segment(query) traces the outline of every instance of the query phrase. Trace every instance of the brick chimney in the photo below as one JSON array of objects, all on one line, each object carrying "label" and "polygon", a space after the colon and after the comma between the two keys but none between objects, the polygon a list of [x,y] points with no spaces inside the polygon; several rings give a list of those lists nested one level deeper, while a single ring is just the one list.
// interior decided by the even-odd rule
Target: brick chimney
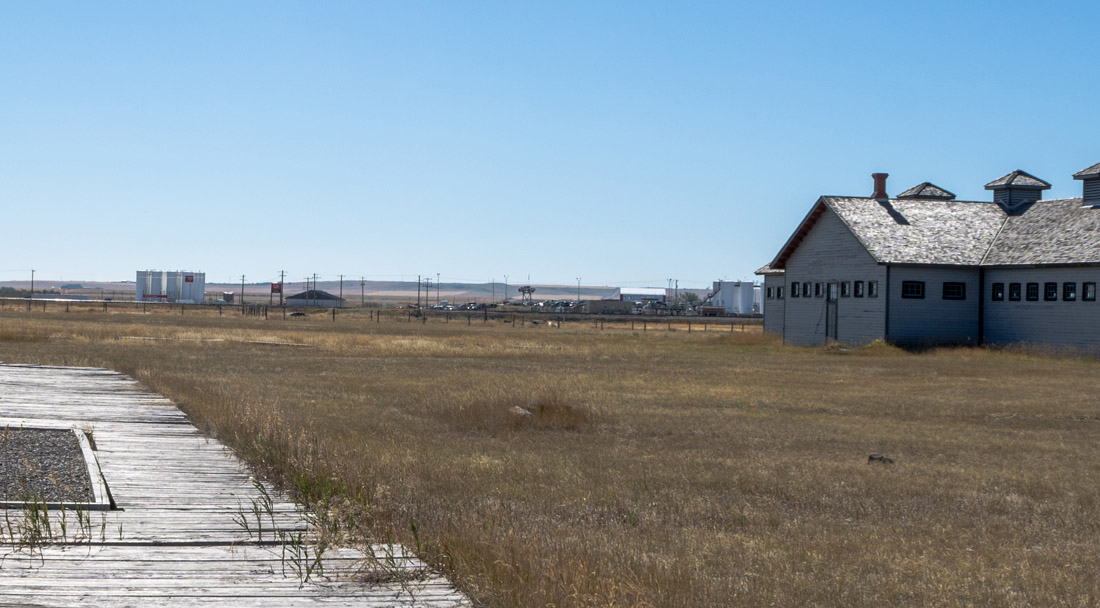
[{"label": "brick chimney", "polygon": [[874,181],[874,192],[872,197],[876,199],[887,199],[889,198],[886,192],[886,180],[889,174],[885,173],[873,173],[872,177]]}]

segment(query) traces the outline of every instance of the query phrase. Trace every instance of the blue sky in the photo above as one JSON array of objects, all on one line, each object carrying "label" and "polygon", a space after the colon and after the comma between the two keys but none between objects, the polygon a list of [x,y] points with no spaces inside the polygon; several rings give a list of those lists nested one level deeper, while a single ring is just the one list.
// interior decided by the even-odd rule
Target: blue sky
[{"label": "blue sky", "polygon": [[293,281],[314,273],[390,280],[439,273],[445,281],[526,280],[542,283],[662,286],[675,277],[682,287],[745,278],[772,257],[819,194],[870,194],[872,171],[888,172],[891,195],[928,179],[966,199],[988,200],[982,184],[1019,167],[1053,183],[1047,198],[1080,195],[1071,174],[1100,160],[1097,115],[1100,3],[926,2],[686,3],[636,2],[209,2],[0,2],[0,280],[25,279],[33,267],[41,280],[126,280],[143,268],[204,270],[209,281],[271,281],[284,269]]}]

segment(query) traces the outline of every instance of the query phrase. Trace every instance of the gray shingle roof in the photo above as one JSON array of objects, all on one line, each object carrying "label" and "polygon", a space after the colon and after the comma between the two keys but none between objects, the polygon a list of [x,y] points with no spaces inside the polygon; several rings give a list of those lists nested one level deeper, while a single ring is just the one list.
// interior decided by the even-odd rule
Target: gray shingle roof
[{"label": "gray shingle roof", "polygon": [[786,270],[772,268],[770,264],[767,264],[762,267],[756,270],[754,274],[759,275],[773,275],[784,274]]},{"label": "gray shingle roof", "polygon": [[903,192],[896,197],[899,199],[937,199],[950,200],[954,199],[956,195],[927,181]]},{"label": "gray shingle roof", "polygon": [[1080,180],[1100,178],[1100,163],[1091,166],[1074,174],[1073,178]]},{"label": "gray shingle roof", "polygon": [[1021,170],[1016,170],[1012,172],[992,181],[985,185],[985,189],[992,190],[1010,187],[1015,188],[1040,189],[1048,189],[1052,186],[1045,181],[1025,172]]},{"label": "gray shingle roof", "polygon": [[833,210],[878,263],[967,266],[996,266],[1100,263],[1100,208],[1084,206],[1081,198],[1039,200],[1022,214],[1008,215],[997,203],[923,199],[897,199],[881,201],[872,198],[827,196],[821,198],[796,232],[772,262],[759,270],[757,274],[774,273],[783,269],[790,254],[801,242],[804,235],[820,217],[825,208]]},{"label": "gray shingle roof", "polygon": [[1100,209],[1084,206],[1081,198],[1039,200],[1022,215],[1010,216],[982,265],[1016,265],[1100,263]]},{"label": "gray shingle roof", "polygon": [[[956,201],[953,194],[925,181],[894,199],[878,200],[868,197],[822,196],[816,203],[771,263],[758,270],[757,274],[783,272],[790,254],[796,250],[822,216],[829,211],[834,212],[878,263],[901,264],[967,266],[1015,266],[1100,264],[1100,205],[1085,205],[1083,198],[1041,200],[1010,212],[995,202]],[[986,189],[1018,188],[1030,190],[1046,190],[1050,184],[1023,171],[1016,170],[986,185]],[[1100,179],[1100,162],[1074,174],[1075,179]]]},{"label": "gray shingle roof", "polygon": [[979,265],[1007,217],[1004,211],[998,204],[948,200],[921,200],[905,199],[880,202],[872,198],[852,197],[823,197],[822,201],[839,216],[877,261],[892,264]]}]

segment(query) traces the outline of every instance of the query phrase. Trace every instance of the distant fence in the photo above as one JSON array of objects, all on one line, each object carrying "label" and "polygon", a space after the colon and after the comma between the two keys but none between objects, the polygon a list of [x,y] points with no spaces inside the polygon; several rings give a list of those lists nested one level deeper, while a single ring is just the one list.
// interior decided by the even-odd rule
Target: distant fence
[{"label": "distant fence", "polygon": [[231,315],[283,320],[318,319],[380,323],[384,322],[448,324],[506,324],[512,327],[545,326],[560,329],[565,327],[603,331],[630,331],[639,332],[662,331],[709,332],[753,332],[762,330],[761,317],[705,317],[568,314],[484,309],[479,311],[451,311],[399,308],[326,308],[312,307],[293,308],[284,306],[225,304],[192,304],[160,302],[112,301],[12,298],[0,298],[0,311],[24,312],[84,312],[146,314],[194,314],[227,316]]}]

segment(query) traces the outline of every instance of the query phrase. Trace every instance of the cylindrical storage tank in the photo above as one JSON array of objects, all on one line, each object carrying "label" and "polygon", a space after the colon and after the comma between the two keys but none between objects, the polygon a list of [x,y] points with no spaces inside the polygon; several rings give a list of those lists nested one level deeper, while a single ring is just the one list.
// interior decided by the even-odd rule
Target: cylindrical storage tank
[{"label": "cylindrical storage tank", "polygon": [[135,300],[140,301],[142,300],[147,289],[147,271],[136,271],[135,292]]},{"label": "cylindrical storage tank", "polygon": [[754,310],[754,287],[751,283],[743,282],[739,282],[739,296],[738,300],[739,308],[738,312],[742,314],[751,314]]},{"label": "cylindrical storage tank", "polygon": [[162,271],[148,270],[146,271],[137,271],[135,286],[135,297],[137,300],[150,301],[164,301],[166,296],[164,277],[165,273]]},{"label": "cylindrical storage tank", "polygon": [[165,281],[166,287],[165,291],[167,302],[172,302],[176,301],[178,294],[174,287],[175,279],[177,273],[173,271],[169,271],[165,273]]},{"label": "cylindrical storage tank", "polygon": [[203,303],[204,299],[205,283],[204,273],[181,271],[182,282],[181,286],[180,301],[195,303]]},{"label": "cylindrical storage tank", "polygon": [[193,291],[193,287],[195,279],[195,273],[191,272],[181,272],[182,278],[180,300],[184,302],[194,302]]}]

